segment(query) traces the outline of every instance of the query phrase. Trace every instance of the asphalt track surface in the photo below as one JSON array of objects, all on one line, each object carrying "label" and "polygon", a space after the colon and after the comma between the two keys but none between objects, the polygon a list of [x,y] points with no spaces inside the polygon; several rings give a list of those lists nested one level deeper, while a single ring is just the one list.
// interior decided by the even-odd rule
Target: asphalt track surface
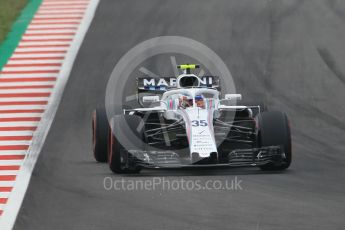
[{"label": "asphalt track surface", "polygon": [[[213,1],[163,1],[159,0],[131,1],[102,0],[80,51],[54,122],[34,172],[29,188],[14,229],[18,230],[75,229],[275,229],[343,229],[345,222],[344,170],[345,164],[345,42],[345,1],[318,0],[312,1],[217,0]],[[106,191],[103,187],[103,178],[110,175],[114,180],[122,177],[111,173],[106,165],[94,163],[91,151],[91,113],[96,105],[103,102],[107,81],[114,66],[124,53],[141,41],[161,35],[173,35],[184,36],[200,41],[215,51],[225,62],[234,76],[237,89],[246,98],[263,98],[271,108],[285,111],[290,118],[293,138],[293,164],[285,173],[264,173],[257,169],[200,170],[143,171],[139,176],[128,176],[124,178],[136,180],[149,179],[154,176],[163,176],[169,179],[231,180],[237,176],[242,182],[243,190],[237,191],[212,190],[208,191]]]}]

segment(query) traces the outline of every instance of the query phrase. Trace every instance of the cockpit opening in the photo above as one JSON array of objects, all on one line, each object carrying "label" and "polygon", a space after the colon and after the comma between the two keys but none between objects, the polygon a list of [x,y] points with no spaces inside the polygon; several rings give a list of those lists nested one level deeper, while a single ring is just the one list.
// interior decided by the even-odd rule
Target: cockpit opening
[{"label": "cockpit opening", "polygon": [[179,106],[183,108],[195,107],[193,106],[200,108],[205,109],[205,100],[203,96],[201,95],[196,95],[194,98],[190,96],[186,95],[181,95],[179,99]]}]

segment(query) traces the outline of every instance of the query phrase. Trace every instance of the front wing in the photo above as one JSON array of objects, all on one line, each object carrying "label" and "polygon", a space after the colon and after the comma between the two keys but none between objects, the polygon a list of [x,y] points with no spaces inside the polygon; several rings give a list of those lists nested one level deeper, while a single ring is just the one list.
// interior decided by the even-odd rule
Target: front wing
[{"label": "front wing", "polygon": [[127,159],[127,166],[129,167],[132,165],[137,165],[141,166],[145,168],[180,168],[203,167],[217,167],[224,166],[237,167],[260,166],[265,165],[271,163],[276,165],[280,165],[286,157],[280,146],[271,146],[267,147],[247,149],[240,149],[234,150],[229,153],[227,157],[227,162],[219,163],[214,162],[206,163],[192,163],[189,158],[181,158],[176,152],[172,151],[152,151],[130,150],[123,153],[126,155],[125,159]]}]

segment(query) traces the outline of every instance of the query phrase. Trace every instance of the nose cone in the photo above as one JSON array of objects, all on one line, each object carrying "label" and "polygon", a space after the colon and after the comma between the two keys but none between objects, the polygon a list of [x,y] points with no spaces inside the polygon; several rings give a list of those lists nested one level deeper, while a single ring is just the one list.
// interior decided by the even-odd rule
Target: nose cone
[{"label": "nose cone", "polygon": [[209,110],[202,109],[196,108],[185,110],[180,111],[181,114],[185,122],[186,126],[186,131],[188,138],[191,157],[192,160],[194,155],[196,161],[205,158],[209,158],[213,152],[217,153],[217,149],[215,141],[214,133],[213,128],[213,111]]},{"label": "nose cone", "polygon": [[219,153],[215,152],[210,153],[208,157],[204,157],[199,154],[200,153],[194,152],[191,155],[191,163],[193,164],[197,164],[208,163],[206,164],[214,163],[218,163],[218,154]]}]

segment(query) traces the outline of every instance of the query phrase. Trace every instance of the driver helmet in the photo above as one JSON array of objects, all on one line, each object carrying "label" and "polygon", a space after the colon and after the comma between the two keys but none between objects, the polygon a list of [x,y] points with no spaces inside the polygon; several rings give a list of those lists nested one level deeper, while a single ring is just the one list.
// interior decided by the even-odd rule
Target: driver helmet
[{"label": "driver helmet", "polygon": [[195,102],[197,107],[201,108],[205,108],[205,106],[204,97],[201,95],[196,95],[195,98]]}]

